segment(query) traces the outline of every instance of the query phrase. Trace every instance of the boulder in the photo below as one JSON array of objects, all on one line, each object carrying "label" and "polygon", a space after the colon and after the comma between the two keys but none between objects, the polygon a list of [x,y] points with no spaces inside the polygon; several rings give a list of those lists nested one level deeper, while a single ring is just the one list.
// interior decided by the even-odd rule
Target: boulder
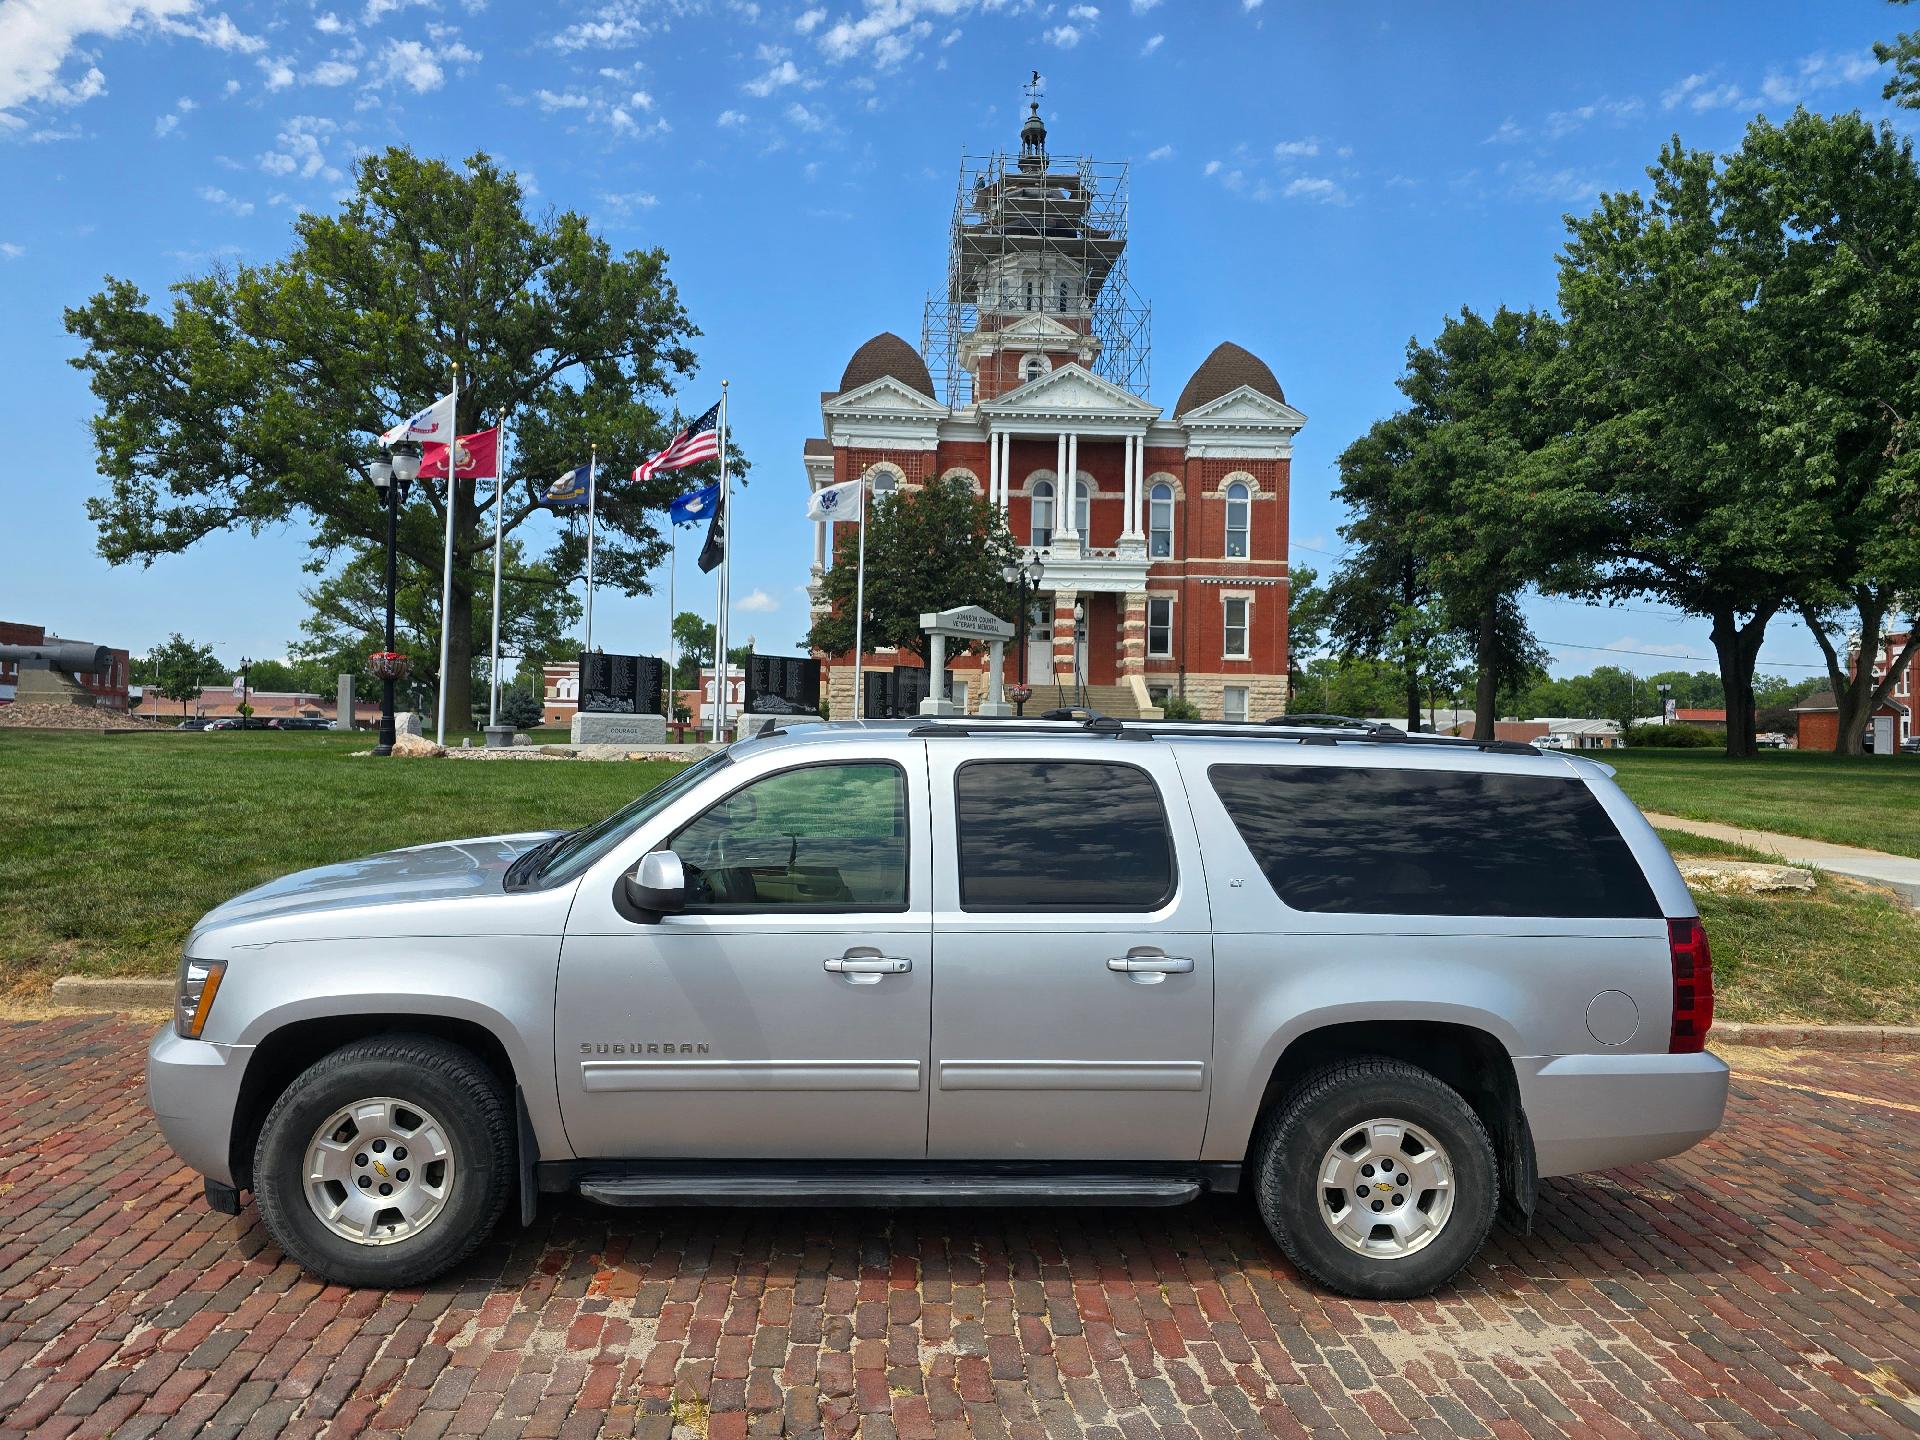
[{"label": "boulder", "polygon": [[1810,870],[1796,866],[1743,860],[1682,858],[1676,863],[1690,888],[1716,893],[1761,894],[1790,893],[1811,893],[1815,887],[1815,877]]},{"label": "boulder", "polygon": [[446,752],[443,747],[419,735],[404,733],[397,735],[391,751],[394,756],[413,758],[429,758],[443,756]]}]

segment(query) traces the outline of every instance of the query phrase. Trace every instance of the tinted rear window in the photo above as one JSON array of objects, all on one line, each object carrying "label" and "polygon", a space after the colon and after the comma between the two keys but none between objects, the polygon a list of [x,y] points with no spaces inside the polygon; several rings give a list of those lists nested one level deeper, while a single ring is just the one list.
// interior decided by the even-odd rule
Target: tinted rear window
[{"label": "tinted rear window", "polygon": [[1174,890],[1174,860],[1167,822],[1157,786],[1145,772],[1131,765],[1091,762],[975,761],[960,766],[955,782],[961,906],[967,911],[1153,911],[1165,903]]},{"label": "tinted rear window", "polygon": [[1656,918],[1661,911],[1624,839],[1591,791],[1577,779],[1492,773],[1348,767],[1221,765],[1209,768],[1210,781],[1275,893],[1290,909],[1307,912],[1570,918]]}]

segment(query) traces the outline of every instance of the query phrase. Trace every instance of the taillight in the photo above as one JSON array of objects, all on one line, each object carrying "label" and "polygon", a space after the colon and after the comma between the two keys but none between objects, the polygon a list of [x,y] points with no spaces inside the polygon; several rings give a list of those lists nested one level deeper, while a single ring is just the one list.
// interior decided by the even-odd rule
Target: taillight
[{"label": "taillight", "polygon": [[1707,934],[1699,918],[1668,920],[1673,991],[1669,1054],[1696,1053],[1704,1051],[1713,1016],[1714,998],[1712,969]]}]

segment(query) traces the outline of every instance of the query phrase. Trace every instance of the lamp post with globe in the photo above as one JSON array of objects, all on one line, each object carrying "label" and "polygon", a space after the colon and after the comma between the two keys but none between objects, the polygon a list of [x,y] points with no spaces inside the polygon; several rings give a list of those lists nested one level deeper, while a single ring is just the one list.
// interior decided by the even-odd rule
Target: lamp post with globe
[{"label": "lamp post with globe", "polygon": [[423,448],[415,441],[401,440],[391,448],[391,459],[376,461],[369,467],[375,487],[381,491],[386,503],[384,652],[372,658],[370,668],[381,678],[382,690],[379,740],[372,754],[390,757],[396,739],[395,682],[404,675],[403,658],[395,652],[397,523],[397,507],[405,497],[406,488],[418,476]]},{"label": "lamp post with globe", "polygon": [[1044,577],[1044,563],[1041,554],[1036,553],[1019,560],[1010,561],[1002,567],[1003,579],[1008,583],[1017,585],[1019,614],[1018,627],[1019,646],[1018,663],[1018,686],[1012,691],[1018,717],[1024,717],[1024,705],[1031,694],[1027,673],[1031,611],[1030,598]]}]

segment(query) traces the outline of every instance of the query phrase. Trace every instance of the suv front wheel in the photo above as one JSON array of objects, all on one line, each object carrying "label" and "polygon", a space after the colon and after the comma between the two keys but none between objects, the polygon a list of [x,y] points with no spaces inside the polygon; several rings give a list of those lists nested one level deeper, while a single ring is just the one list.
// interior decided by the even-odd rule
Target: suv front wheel
[{"label": "suv front wheel", "polygon": [[269,1233],[291,1259],[324,1278],[351,1285],[394,1287],[420,1283],[460,1263],[490,1234],[507,1200],[515,1159],[508,1105],[500,1082],[471,1052],[434,1037],[393,1034],[356,1042],[324,1056],[295,1079],[272,1106],[256,1142],[253,1173],[256,1206]]},{"label": "suv front wheel", "polygon": [[1377,1058],[1340,1063],[1308,1076],[1271,1115],[1255,1147],[1257,1199],[1263,1219],[1290,1261],[1313,1278],[1341,1293],[1371,1299],[1404,1299],[1424,1295],[1447,1281],[1475,1256],[1491,1227],[1498,1198],[1498,1165],[1485,1128],[1465,1099],[1429,1072],[1400,1061]]}]

